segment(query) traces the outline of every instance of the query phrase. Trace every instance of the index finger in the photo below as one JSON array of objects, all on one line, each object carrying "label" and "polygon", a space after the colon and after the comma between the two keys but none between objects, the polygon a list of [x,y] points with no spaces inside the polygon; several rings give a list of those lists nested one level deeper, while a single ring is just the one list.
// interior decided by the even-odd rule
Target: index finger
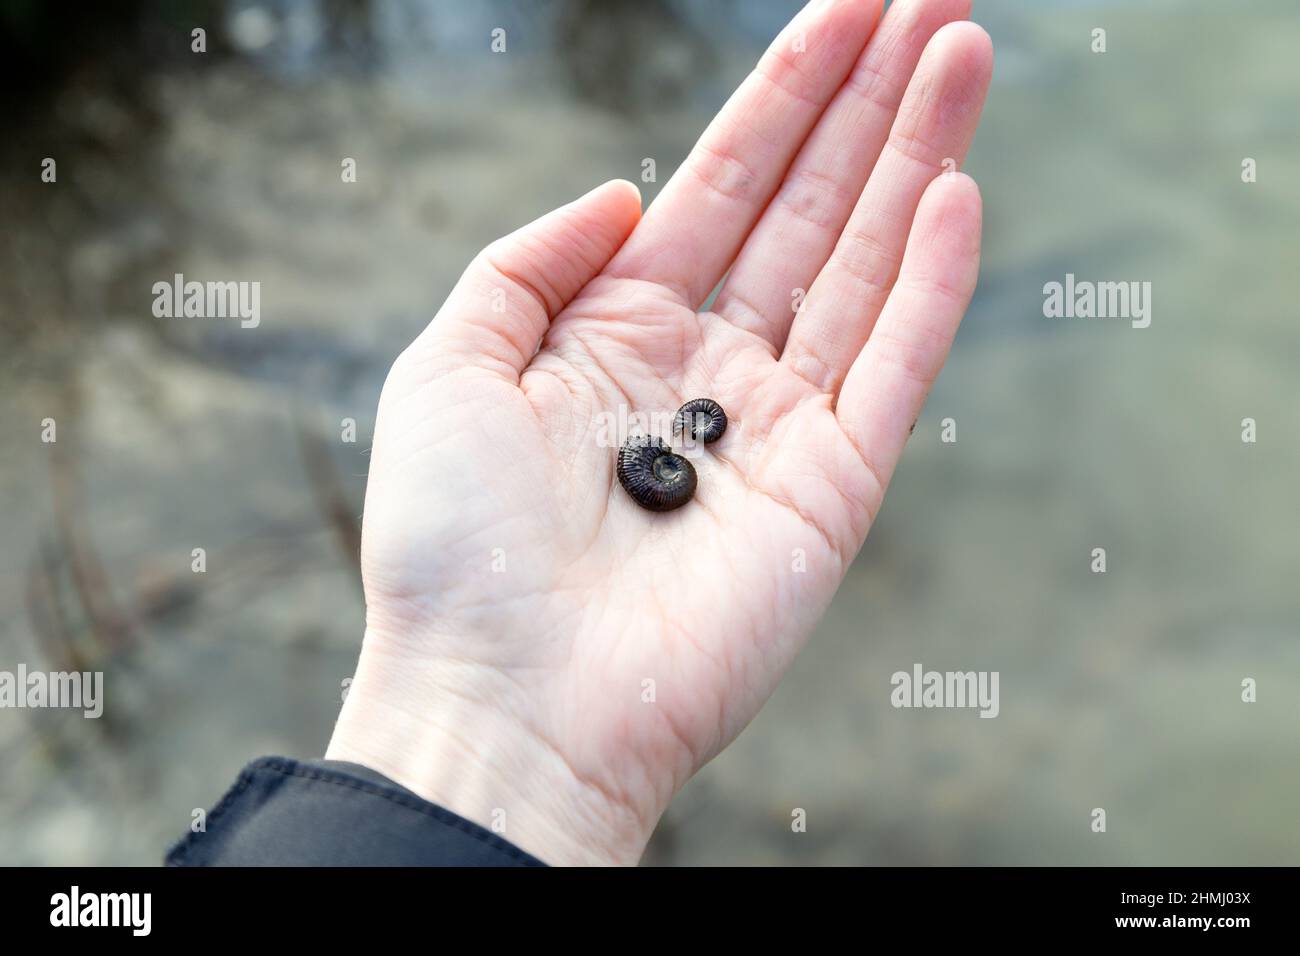
[{"label": "index finger", "polygon": [[880,15],[883,0],[814,0],[787,25],[704,133],[690,154],[654,202],[604,274],[656,282],[674,291],[692,308],[698,307],[719,282],[773,194],[799,148],[859,57]]}]

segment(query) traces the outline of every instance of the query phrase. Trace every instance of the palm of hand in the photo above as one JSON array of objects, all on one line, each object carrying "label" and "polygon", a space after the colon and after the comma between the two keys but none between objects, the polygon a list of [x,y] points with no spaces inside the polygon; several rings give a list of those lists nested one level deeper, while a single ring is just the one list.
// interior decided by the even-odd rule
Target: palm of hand
[{"label": "palm of hand", "polygon": [[[800,139],[765,173],[747,136],[719,119],[643,220],[628,184],[610,184],[484,250],[432,324],[394,365],[381,400],[367,493],[362,558],[368,609],[366,652],[389,683],[404,682],[405,704],[447,737],[522,734],[543,752],[527,769],[548,778],[556,771],[584,793],[580,805],[605,804],[635,820],[641,844],[674,791],[750,722],[822,614],[879,509],[885,486],[970,295],[978,262],[979,197],[966,177],[934,177],[940,158],[918,163],[919,142],[960,157],[970,139],[988,74],[958,83],[952,76],[984,54],[983,34],[966,25],[934,38],[892,129],[861,131],[878,170],[827,171],[828,150],[778,114],[770,122]],[[700,480],[694,501],[666,515],[640,510],[614,479],[615,449],[626,435],[607,426],[633,413],[669,414],[691,397],[714,397],[731,419],[726,435],[693,460]],[[877,37],[903,92],[924,44],[956,3],[919,0],[883,23],[916,48]],[[835,97],[804,90],[789,108],[823,99],[819,129],[857,102],[850,83]],[[793,84],[779,58],[746,82],[759,100]],[[851,10],[805,13],[803,29],[843,33]],[[712,313],[694,308],[731,266]],[[974,101],[973,116],[948,121],[954,101]],[[465,797],[459,810],[479,819],[487,812]],[[871,57],[874,40],[858,67],[887,75]],[[920,131],[929,110],[936,132]],[[744,106],[744,86],[728,110]]]},{"label": "palm of hand", "polygon": [[[553,323],[548,343],[515,386],[486,371],[464,370],[423,381],[417,370],[400,369],[386,386],[365,517],[365,569],[371,633],[445,635],[449,646],[421,653],[448,653],[501,674],[499,692],[539,701],[528,713],[529,731],[553,743],[584,777],[608,770],[610,791],[627,778],[624,760],[655,759],[683,779],[733,738],[754,715],[828,601],[865,534],[882,492],[831,409],[829,398],[777,362],[769,351],[714,313],[692,313],[660,288],[601,277]],[[639,509],[613,479],[615,449],[605,423],[619,410],[672,413],[684,397],[716,396],[732,419],[726,436],[694,460],[701,484],[692,503],[663,516]]]}]

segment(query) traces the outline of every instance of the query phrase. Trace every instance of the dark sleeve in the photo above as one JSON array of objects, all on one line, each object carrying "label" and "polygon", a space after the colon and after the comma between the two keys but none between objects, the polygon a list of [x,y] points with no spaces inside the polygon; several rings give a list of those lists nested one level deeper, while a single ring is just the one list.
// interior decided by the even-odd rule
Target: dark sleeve
[{"label": "dark sleeve", "polygon": [[300,761],[279,757],[264,757],[249,764],[229,791],[207,815],[205,832],[191,832],[169,850],[165,863],[174,866],[544,866],[542,862],[488,830],[423,799],[367,767],[339,761]]}]

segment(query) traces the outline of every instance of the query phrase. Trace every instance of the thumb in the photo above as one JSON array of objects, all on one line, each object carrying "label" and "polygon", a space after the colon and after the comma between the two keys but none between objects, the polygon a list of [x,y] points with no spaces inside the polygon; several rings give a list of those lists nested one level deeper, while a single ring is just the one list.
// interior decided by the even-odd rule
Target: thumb
[{"label": "thumb", "polygon": [[460,367],[469,365],[494,369],[515,382],[534,355],[552,319],[604,268],[638,223],[641,213],[641,197],[636,185],[624,180],[612,180],[489,245],[472,261],[422,338],[429,337],[436,364]]}]

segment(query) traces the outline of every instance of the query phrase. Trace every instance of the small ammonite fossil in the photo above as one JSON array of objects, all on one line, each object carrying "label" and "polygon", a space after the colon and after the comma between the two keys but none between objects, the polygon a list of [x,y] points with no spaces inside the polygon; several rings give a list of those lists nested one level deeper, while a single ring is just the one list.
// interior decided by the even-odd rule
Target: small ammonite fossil
[{"label": "small ammonite fossil", "polygon": [[691,438],[709,444],[721,438],[727,427],[728,421],[725,412],[717,402],[708,398],[698,398],[686,402],[675,414],[673,429],[675,437],[684,433],[689,425]]},{"label": "small ammonite fossil", "polygon": [[[620,484],[641,507],[658,513],[677,509],[692,499],[697,486],[697,476],[692,464],[684,457],[675,453],[660,438],[639,435],[630,437],[619,450],[616,471]],[[680,436],[689,428],[692,439],[712,443],[721,437],[727,426],[727,418],[721,406],[711,399],[702,398],[689,401],[678,410],[674,418],[674,436]]]},{"label": "small ammonite fossil", "polygon": [[651,511],[666,512],[686,504],[694,495],[697,484],[696,471],[687,459],[674,453],[661,439],[638,435],[630,437],[619,450],[616,471],[619,482],[637,504]]}]

